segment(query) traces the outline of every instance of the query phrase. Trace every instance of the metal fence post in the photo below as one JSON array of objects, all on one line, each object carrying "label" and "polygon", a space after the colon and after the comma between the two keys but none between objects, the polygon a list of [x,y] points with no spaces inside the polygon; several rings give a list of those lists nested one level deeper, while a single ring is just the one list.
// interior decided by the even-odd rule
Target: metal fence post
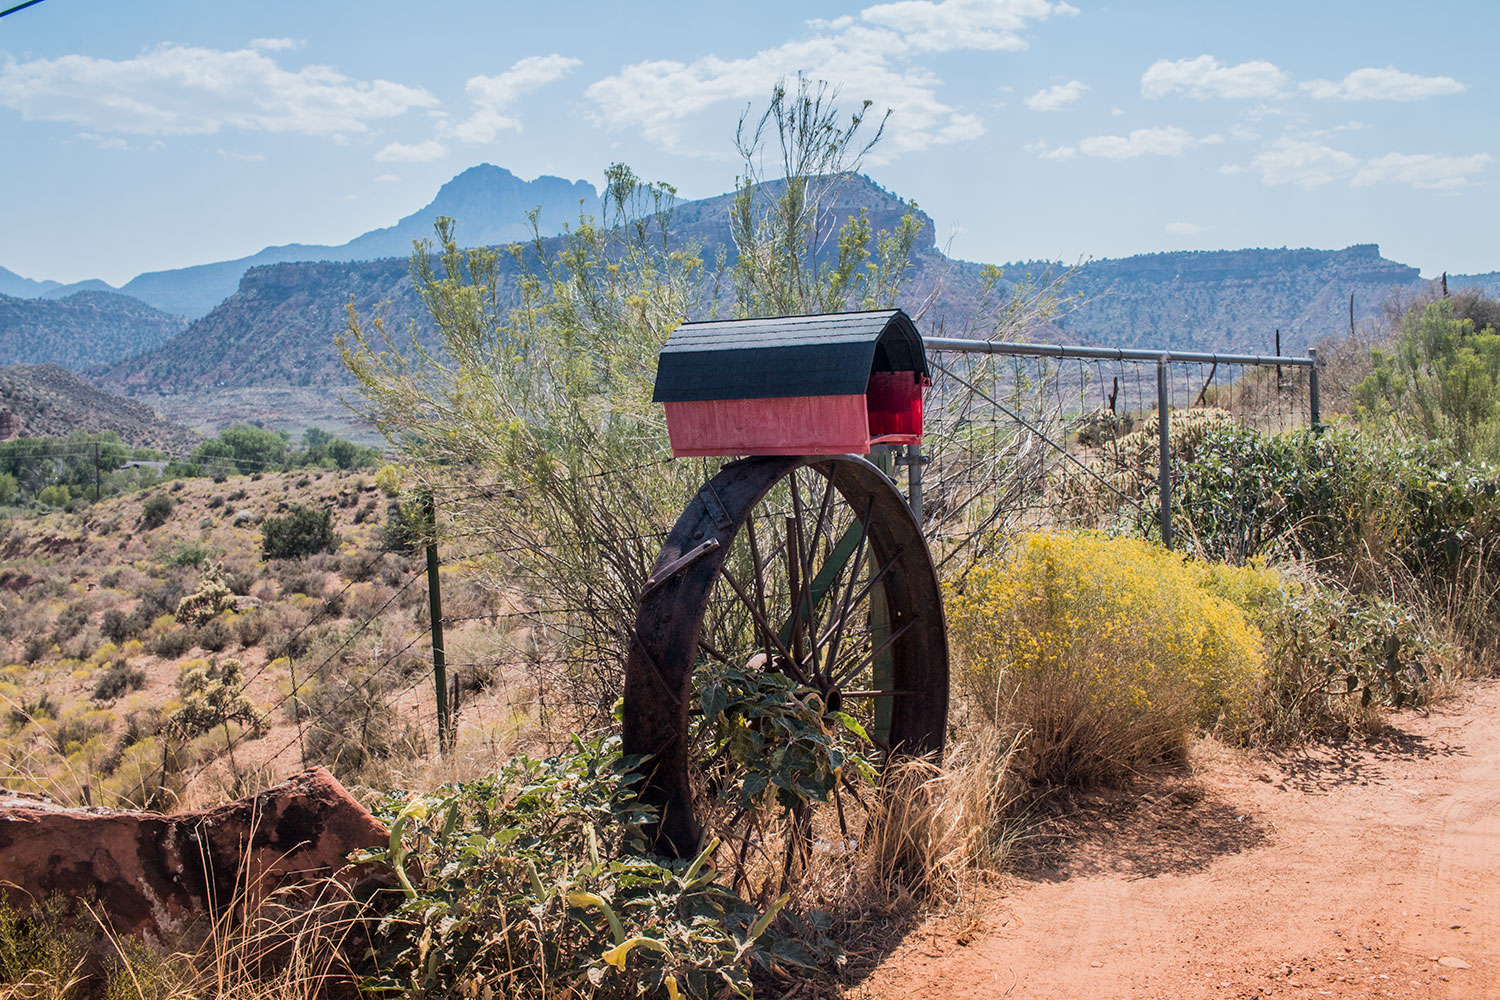
[{"label": "metal fence post", "polygon": [[439,566],[436,538],[435,504],[432,494],[428,493],[424,498],[429,532],[426,548],[426,563],[431,629],[433,663],[440,752],[446,753],[453,746],[452,722],[449,713],[442,620]]},{"label": "metal fence post", "polygon": [[1167,358],[1163,356],[1157,363],[1159,454],[1160,531],[1163,546],[1170,548],[1172,544],[1171,511],[1171,480],[1170,427]]},{"label": "metal fence post", "polygon": [[1309,348],[1307,353],[1312,362],[1309,372],[1310,412],[1310,420],[1311,426],[1315,433],[1321,431],[1319,378],[1317,348]]}]

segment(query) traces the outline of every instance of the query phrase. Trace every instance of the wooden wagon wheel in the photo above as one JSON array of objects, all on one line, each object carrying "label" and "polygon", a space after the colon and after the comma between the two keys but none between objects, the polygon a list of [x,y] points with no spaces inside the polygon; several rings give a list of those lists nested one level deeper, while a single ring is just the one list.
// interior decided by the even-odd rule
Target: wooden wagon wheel
[{"label": "wooden wagon wheel", "polygon": [[872,740],[876,759],[941,752],[945,734],[948,699],[948,650],[938,583],[920,527],[889,479],[871,463],[855,456],[753,457],[726,465],[687,506],[669,535],[643,593],[627,662],[623,711],[623,749],[626,755],[648,755],[640,797],[659,812],[650,832],[660,853],[682,857],[696,853],[710,834],[725,839],[743,862],[750,838],[766,836],[765,827],[730,803],[717,810],[714,798],[734,776],[711,770],[724,749],[723,726],[705,713],[717,707],[694,684],[715,671],[733,670],[744,676],[772,670],[795,682],[784,687],[827,713],[841,710],[857,717]]}]

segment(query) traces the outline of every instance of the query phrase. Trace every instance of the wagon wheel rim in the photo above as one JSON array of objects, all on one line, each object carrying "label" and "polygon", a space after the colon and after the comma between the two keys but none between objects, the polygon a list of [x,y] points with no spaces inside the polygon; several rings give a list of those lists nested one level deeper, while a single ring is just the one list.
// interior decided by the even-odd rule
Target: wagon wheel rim
[{"label": "wagon wheel rim", "polygon": [[[882,763],[899,756],[937,754],[943,745],[948,701],[948,654],[939,587],[920,528],[889,479],[869,462],[853,456],[755,457],[726,465],[686,507],[663,547],[640,603],[627,661],[623,719],[623,753],[643,757],[640,798],[659,813],[648,833],[660,854],[694,855],[708,835],[725,835],[725,803],[705,801],[706,759],[714,740],[694,678],[715,672],[778,673],[794,683],[800,697],[817,694],[823,712],[848,711],[866,724]],[[737,816],[741,856],[747,850],[745,826],[758,820]],[[796,846],[782,831],[788,868],[797,864]],[[844,822],[844,803],[835,802],[840,827]],[[807,820],[792,815],[790,821],[807,830]]]}]

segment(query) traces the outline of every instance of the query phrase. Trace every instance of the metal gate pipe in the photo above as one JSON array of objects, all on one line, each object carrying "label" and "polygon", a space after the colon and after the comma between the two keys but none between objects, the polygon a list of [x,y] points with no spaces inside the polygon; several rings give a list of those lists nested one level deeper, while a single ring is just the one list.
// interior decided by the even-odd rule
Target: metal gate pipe
[{"label": "metal gate pipe", "polygon": [[922,341],[927,350],[1045,357],[1132,361],[1164,361],[1174,363],[1216,363],[1224,365],[1282,365],[1308,368],[1316,363],[1312,358],[1207,353],[1203,352],[1164,351],[1153,349],[1106,348],[1071,345],[1054,345],[937,337],[927,337]]}]

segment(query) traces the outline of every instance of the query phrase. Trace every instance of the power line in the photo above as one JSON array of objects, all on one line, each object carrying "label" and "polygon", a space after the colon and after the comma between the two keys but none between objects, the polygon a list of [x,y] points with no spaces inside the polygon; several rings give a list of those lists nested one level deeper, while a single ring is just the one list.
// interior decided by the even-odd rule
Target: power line
[{"label": "power line", "polygon": [[24,2],[4,10],[0,10],[0,17],[4,17],[40,3],[43,0],[27,0]]}]

